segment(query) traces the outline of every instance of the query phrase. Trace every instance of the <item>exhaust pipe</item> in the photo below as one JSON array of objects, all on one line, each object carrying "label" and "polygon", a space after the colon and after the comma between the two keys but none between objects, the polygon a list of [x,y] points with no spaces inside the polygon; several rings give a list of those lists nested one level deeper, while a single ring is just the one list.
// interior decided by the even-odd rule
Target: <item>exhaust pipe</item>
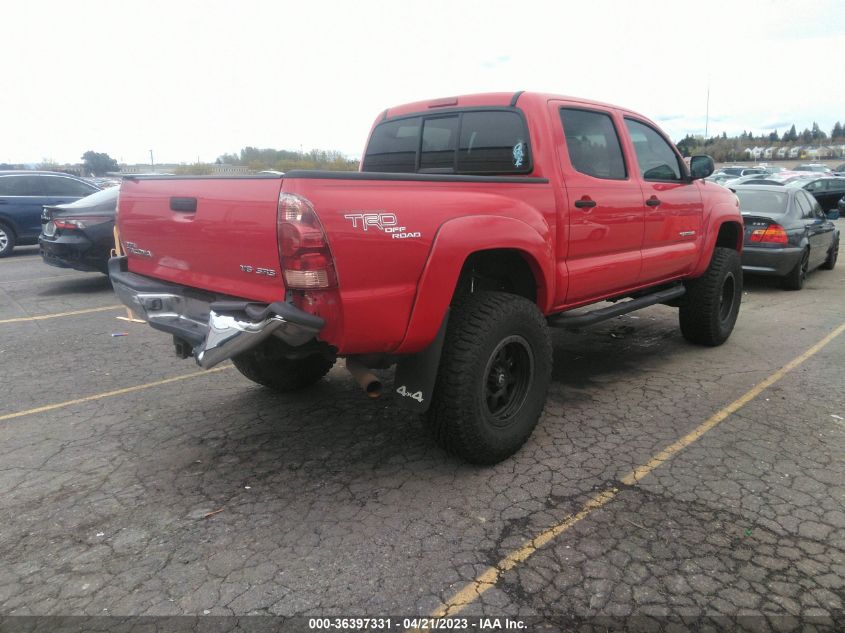
[{"label": "exhaust pipe", "polygon": [[346,364],[347,369],[358,384],[370,398],[379,398],[382,394],[382,384],[376,376],[359,360],[355,357],[346,357]]}]

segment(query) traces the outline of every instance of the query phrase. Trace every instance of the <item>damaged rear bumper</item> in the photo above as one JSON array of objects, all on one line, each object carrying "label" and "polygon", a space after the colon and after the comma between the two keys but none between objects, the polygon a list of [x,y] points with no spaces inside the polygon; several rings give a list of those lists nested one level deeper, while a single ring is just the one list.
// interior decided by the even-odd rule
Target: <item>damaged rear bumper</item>
[{"label": "damaged rear bumper", "polygon": [[142,276],[128,271],[126,256],[112,258],[109,262],[109,275],[116,294],[123,303],[155,329],[170,333],[176,338],[189,344],[198,365],[205,369],[253,348],[271,336],[276,336],[292,347],[297,347],[314,339],[324,325],[323,319],[303,311],[290,303],[282,301],[266,304],[222,296]]}]

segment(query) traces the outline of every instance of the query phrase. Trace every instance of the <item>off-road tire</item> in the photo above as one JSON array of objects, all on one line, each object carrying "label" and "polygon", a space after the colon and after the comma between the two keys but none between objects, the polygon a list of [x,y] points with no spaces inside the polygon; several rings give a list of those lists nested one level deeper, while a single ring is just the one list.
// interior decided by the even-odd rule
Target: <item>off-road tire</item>
[{"label": "off-road tire", "polygon": [[834,241],[828,253],[828,255],[824,263],[820,267],[821,269],[828,270],[834,270],[838,258],[838,254],[839,244],[838,235],[834,235]]},{"label": "off-road tire", "polygon": [[679,321],[682,334],[688,341],[705,346],[718,346],[725,342],[733,330],[738,314],[742,296],[742,269],[739,253],[731,248],[716,247],[707,270],[701,277],[686,282],[686,292],[679,311]]},{"label": "off-road tire", "polygon": [[784,289],[797,291],[802,289],[806,280],[807,275],[809,271],[809,250],[805,249],[800,260],[796,264],[794,268],[785,276],[781,279],[781,285]]},{"label": "off-road tire", "polygon": [[473,464],[495,464],[515,453],[525,442],[535,427],[542,412],[551,378],[552,352],[549,330],[543,315],[534,303],[522,297],[504,292],[479,291],[462,299],[452,308],[431,405],[424,418],[437,443],[447,451]]},{"label": "off-road tire", "polygon": [[16,237],[12,229],[0,221],[0,258],[6,257],[10,255],[15,247]]},{"label": "off-road tire", "polygon": [[297,359],[284,358],[284,343],[271,337],[257,348],[233,357],[232,361],[239,372],[251,381],[283,393],[298,390],[314,384],[329,372],[335,362],[334,358],[316,354]]}]

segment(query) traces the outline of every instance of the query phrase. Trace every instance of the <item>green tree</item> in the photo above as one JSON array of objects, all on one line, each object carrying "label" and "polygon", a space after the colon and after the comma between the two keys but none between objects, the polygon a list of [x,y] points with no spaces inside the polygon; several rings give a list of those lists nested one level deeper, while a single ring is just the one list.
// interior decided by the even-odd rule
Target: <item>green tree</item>
[{"label": "green tree", "polygon": [[109,172],[114,172],[120,170],[117,161],[105,153],[100,153],[88,150],[82,155],[83,163],[83,167],[86,174],[92,174],[96,176],[102,176]]},{"label": "green tree", "polygon": [[786,142],[794,142],[798,140],[798,134],[795,125],[793,124],[787,133],[784,134],[783,139]]},{"label": "green tree", "polygon": [[178,175],[210,175],[213,171],[211,165],[203,163],[195,163],[191,164],[186,164],[178,166],[174,169],[174,173]]},{"label": "green tree", "polygon": [[845,130],[843,130],[843,127],[839,121],[837,121],[834,126],[831,133],[831,139],[837,139],[845,137]]}]

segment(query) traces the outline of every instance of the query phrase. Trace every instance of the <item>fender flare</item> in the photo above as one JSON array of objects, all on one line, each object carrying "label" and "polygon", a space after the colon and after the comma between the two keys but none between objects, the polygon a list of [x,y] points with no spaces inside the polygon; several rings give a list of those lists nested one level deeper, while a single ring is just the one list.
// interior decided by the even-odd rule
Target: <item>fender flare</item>
[{"label": "fender flare", "polygon": [[537,298],[538,307],[546,314],[549,310],[548,302],[554,297],[554,250],[550,231],[544,221],[545,232],[541,233],[535,227],[515,218],[501,216],[477,215],[457,218],[447,221],[439,228],[417,286],[417,292],[405,336],[395,352],[402,354],[418,352],[430,344],[435,338],[452,299],[461,272],[468,257],[475,252],[496,249],[516,250],[524,257],[534,275],[538,287]]},{"label": "fender flare", "polygon": [[739,229],[737,243],[734,248],[741,253],[743,241],[743,220],[736,207],[728,204],[717,204],[709,215],[710,228],[703,243],[702,252],[691,276],[698,277],[706,271],[710,263],[722,226],[728,223],[736,223]]}]

